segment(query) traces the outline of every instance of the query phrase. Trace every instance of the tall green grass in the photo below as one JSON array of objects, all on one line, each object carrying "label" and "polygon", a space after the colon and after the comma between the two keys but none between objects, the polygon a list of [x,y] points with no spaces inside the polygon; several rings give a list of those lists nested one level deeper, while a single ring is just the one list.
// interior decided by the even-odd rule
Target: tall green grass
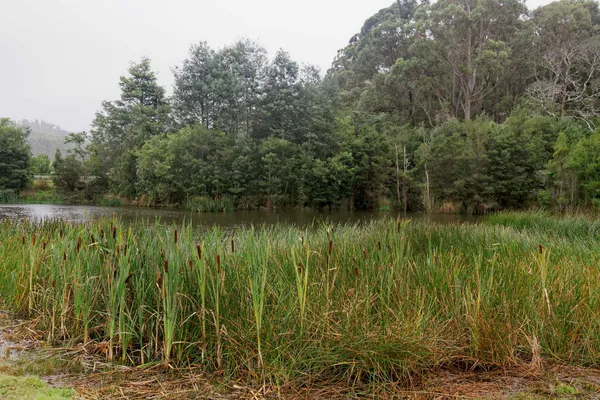
[{"label": "tall green grass", "polygon": [[[579,365],[599,366],[600,346],[600,253],[592,222],[545,221],[513,227],[491,224],[509,216],[498,215],[479,225],[439,225],[429,223],[385,220],[362,225],[322,225],[307,230],[285,225],[227,231],[217,228],[198,234],[190,227],[126,225],[117,220],[97,220],[82,225],[50,220],[39,224],[11,221],[0,221],[0,295],[3,307],[36,317],[52,344],[95,342],[109,360],[135,365],[161,362],[179,368],[193,363],[235,379],[271,383],[299,380],[394,381],[413,373],[440,367],[495,367],[530,361],[539,346],[542,358]],[[558,235],[553,224],[563,224],[571,232],[568,238]]]},{"label": "tall green grass", "polygon": [[191,197],[186,200],[184,209],[195,212],[232,212],[234,209],[234,204],[231,199],[225,198],[216,199],[204,197]]}]

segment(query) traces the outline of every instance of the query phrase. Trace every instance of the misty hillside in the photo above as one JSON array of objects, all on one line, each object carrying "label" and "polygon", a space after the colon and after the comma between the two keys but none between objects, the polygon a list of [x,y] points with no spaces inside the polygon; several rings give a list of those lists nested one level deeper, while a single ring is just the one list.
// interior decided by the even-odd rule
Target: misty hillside
[{"label": "misty hillside", "polygon": [[64,144],[64,141],[69,132],[62,129],[58,126],[41,120],[36,120],[30,121],[25,119],[18,122],[19,125],[30,128],[31,133],[28,139],[34,156],[40,154],[46,154],[51,158],[55,156],[56,149],[60,149],[63,153],[73,146]]}]

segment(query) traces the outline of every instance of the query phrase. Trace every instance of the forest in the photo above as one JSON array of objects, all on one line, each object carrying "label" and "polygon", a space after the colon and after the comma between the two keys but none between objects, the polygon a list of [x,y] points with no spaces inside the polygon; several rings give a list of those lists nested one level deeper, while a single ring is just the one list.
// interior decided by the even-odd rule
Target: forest
[{"label": "forest", "polygon": [[[397,209],[407,211],[484,213],[492,210],[538,207],[563,209],[600,207],[600,11],[597,2],[586,0],[560,0],[531,11],[519,0],[439,0],[435,2],[400,0],[367,19],[362,28],[337,55],[324,75],[315,67],[299,63],[283,50],[270,56],[260,44],[245,38],[218,50],[203,42],[193,44],[186,59],[174,69],[174,84],[171,97],[159,84],[148,57],[131,64],[119,82],[121,99],[103,102],[89,132],[73,133],[67,139],[72,147],[64,154],[57,152],[52,164],[57,193],[72,202],[92,202],[109,196],[145,205],[180,206],[199,211],[291,207],[367,209]],[[0,162],[4,188],[19,190],[29,185],[23,166],[15,169],[17,178],[9,179],[10,161]],[[0,126],[3,133],[20,129],[6,119]]]}]

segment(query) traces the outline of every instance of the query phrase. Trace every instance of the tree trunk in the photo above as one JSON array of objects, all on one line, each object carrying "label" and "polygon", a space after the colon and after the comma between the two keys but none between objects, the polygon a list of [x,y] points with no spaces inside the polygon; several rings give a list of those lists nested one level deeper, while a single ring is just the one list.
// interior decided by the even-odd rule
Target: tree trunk
[{"label": "tree trunk", "polygon": [[405,214],[407,212],[408,194],[408,187],[407,166],[406,145],[403,149],[404,150],[403,159],[404,172],[403,177],[403,188],[402,192],[403,196],[403,210]]},{"label": "tree trunk", "polygon": [[427,168],[427,166],[425,166],[425,173],[426,177],[425,188],[424,199],[426,212],[428,213],[431,211],[432,207],[430,193],[430,183],[429,176]]},{"label": "tree trunk", "polygon": [[397,197],[397,201],[399,204],[401,200],[400,195],[400,179],[399,177],[400,173],[399,166],[398,151],[397,144],[395,144],[395,148],[396,168],[396,187]]}]

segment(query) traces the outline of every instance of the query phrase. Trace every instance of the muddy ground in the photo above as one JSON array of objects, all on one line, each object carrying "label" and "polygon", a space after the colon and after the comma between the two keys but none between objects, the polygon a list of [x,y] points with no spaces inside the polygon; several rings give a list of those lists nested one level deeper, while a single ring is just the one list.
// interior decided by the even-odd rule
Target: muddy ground
[{"label": "muddy ground", "polygon": [[240,382],[226,381],[217,376],[209,376],[194,368],[177,370],[161,365],[137,368],[105,364],[101,344],[90,344],[67,349],[49,347],[42,334],[34,329],[35,321],[20,321],[0,311],[0,398],[12,400],[31,399],[144,399],[357,399],[542,399],[546,398],[565,399],[600,399],[600,370],[546,363],[542,360],[512,367],[487,370],[471,366],[467,369],[456,368],[431,371],[400,382],[383,384],[310,382],[310,381],[276,387],[269,385],[250,387]]}]

